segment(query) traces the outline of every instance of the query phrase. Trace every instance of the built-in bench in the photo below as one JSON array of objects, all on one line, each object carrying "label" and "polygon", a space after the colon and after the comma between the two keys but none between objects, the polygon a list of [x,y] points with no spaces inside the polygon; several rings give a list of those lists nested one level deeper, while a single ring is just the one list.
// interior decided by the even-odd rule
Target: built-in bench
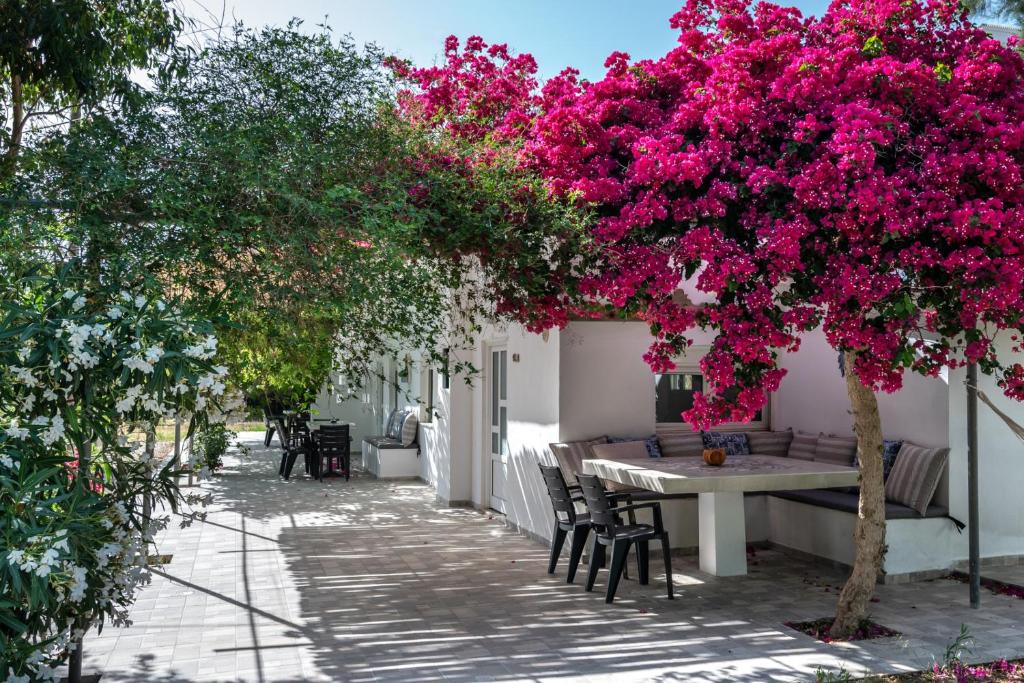
[{"label": "built-in bench", "polygon": [[381,479],[395,479],[416,478],[420,475],[419,446],[417,442],[418,426],[418,409],[414,408],[391,411],[388,420],[385,435],[365,437],[362,443],[363,464],[365,469],[375,477]]},{"label": "built-in bench", "polygon": [[[810,490],[776,491],[769,494],[774,497],[822,508],[857,514],[859,503],[859,494],[851,492],[828,489],[814,489]],[[885,507],[886,520],[920,519],[927,518],[948,518],[948,511],[946,507],[934,504],[928,506],[924,514],[920,514],[914,509],[898,503],[886,502]]]}]

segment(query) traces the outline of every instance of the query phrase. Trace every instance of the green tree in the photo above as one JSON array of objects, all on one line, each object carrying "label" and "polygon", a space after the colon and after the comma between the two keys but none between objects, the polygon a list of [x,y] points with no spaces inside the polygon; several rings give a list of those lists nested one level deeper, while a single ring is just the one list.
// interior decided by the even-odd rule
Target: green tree
[{"label": "green tree", "polygon": [[[3,177],[11,174],[33,119],[38,119],[42,127],[59,125],[81,116],[83,110],[97,106],[111,98],[123,104],[137,95],[138,87],[130,78],[132,70],[169,66],[177,60],[163,61],[171,52],[183,56],[175,41],[185,22],[168,0],[4,0],[0,5],[0,78],[6,87],[0,89],[3,107],[3,125],[0,137],[4,158]],[[161,68],[158,72],[165,77],[169,72]]]}]

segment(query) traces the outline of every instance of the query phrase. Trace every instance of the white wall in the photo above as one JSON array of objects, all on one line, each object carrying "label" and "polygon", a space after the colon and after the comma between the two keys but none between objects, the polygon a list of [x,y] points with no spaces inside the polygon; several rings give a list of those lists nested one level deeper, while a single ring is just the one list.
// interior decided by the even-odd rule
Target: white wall
[{"label": "white wall", "polygon": [[[526,531],[546,538],[550,536],[553,516],[545,488],[538,469],[538,462],[548,462],[547,445],[558,440],[559,410],[558,394],[560,355],[560,334],[557,330],[544,335],[528,333],[522,326],[512,325],[506,330],[490,330],[485,334],[486,350],[496,344],[505,344],[508,352],[508,439],[509,453],[505,485],[506,514],[510,521]],[[484,439],[484,381],[477,381],[473,393],[474,438],[473,499],[478,506],[489,507],[489,488],[488,447]],[[481,354],[477,367],[484,367]]]},{"label": "white wall", "polygon": [[[800,350],[794,354],[783,354],[781,366],[788,371],[772,400],[772,428],[777,429],[791,428],[816,433],[820,432],[853,435],[852,417],[844,379],[838,370],[838,354],[828,344],[823,333],[817,330],[803,336]],[[893,394],[878,394],[884,438],[905,439],[924,446],[941,447],[947,446],[947,427],[949,415],[948,387],[945,381],[909,373],[905,375],[903,390]]]},{"label": "white wall", "polygon": [[[1024,554],[1024,507],[1020,503],[1021,492],[1024,488],[1024,445],[989,407],[979,401],[978,407],[980,519],[982,532],[980,542],[982,558]],[[950,479],[950,507],[952,515],[967,523],[967,458],[965,369],[950,373],[949,411]],[[989,399],[1018,423],[1024,423],[1024,406],[1006,397],[996,385],[994,379],[979,372],[979,386]],[[1004,339],[995,345],[1000,358],[1005,363],[1024,362],[1024,357],[1012,354],[1010,340]]]}]

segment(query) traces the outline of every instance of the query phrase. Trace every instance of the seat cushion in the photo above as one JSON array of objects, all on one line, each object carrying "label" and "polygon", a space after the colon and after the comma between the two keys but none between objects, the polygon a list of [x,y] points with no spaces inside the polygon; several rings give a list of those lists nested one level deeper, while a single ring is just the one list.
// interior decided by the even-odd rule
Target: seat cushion
[{"label": "seat cushion", "polygon": [[726,455],[749,455],[751,451],[746,432],[721,432],[707,431],[702,433],[702,439],[704,448],[708,449],[721,448],[725,450]]},{"label": "seat cushion", "polygon": [[885,484],[885,494],[888,501],[905,505],[923,514],[930,504],[946,466],[949,453],[949,448],[926,448],[905,441],[900,449],[888,480]]},{"label": "seat cushion", "polygon": [[814,459],[815,461],[846,466],[853,466],[857,453],[857,438],[831,435],[820,435],[817,440]]},{"label": "seat cushion", "polygon": [[568,485],[574,485],[578,483],[576,475],[581,472],[583,459],[592,458],[593,454],[591,449],[593,445],[609,443],[607,437],[603,436],[597,439],[548,444],[565,478]]},{"label": "seat cushion", "polygon": [[[794,491],[776,491],[769,494],[775,497],[833,510],[857,514],[859,498],[858,494],[839,490],[796,490]],[[948,515],[948,511],[944,506],[932,505],[927,507],[923,513],[898,503],[886,502],[886,519],[908,519],[942,517]]]},{"label": "seat cushion", "polygon": [[399,441],[391,440],[376,445],[377,450],[419,450],[416,444],[407,445]]},{"label": "seat cushion", "polygon": [[747,434],[751,454],[781,457],[787,457],[790,445],[793,439],[793,431],[790,429],[782,431],[752,431]]},{"label": "seat cushion", "polygon": [[368,443],[375,447],[379,448],[394,445],[402,446],[400,441],[383,436],[375,436],[373,437],[367,437],[362,440]]},{"label": "seat cushion", "polygon": [[808,433],[801,431],[797,431],[794,435],[789,447],[788,457],[804,460],[814,460],[818,439],[818,435]]}]

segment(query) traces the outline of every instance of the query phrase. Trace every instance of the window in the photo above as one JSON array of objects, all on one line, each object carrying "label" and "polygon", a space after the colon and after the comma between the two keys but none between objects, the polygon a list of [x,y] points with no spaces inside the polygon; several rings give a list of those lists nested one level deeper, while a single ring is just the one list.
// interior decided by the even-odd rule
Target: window
[{"label": "window", "polygon": [[429,423],[433,422],[435,413],[434,404],[434,398],[436,382],[436,370],[431,367],[427,367],[425,371],[425,375],[423,384],[425,391],[421,399],[423,407],[423,414],[420,421],[424,423]]},{"label": "window", "polygon": [[[698,371],[684,370],[679,372],[655,374],[656,400],[656,421],[659,426],[686,425],[681,413],[692,408],[695,394],[704,390],[703,375]],[[767,410],[763,409],[757,413],[749,423],[725,423],[721,427],[762,429],[767,427]]]}]

